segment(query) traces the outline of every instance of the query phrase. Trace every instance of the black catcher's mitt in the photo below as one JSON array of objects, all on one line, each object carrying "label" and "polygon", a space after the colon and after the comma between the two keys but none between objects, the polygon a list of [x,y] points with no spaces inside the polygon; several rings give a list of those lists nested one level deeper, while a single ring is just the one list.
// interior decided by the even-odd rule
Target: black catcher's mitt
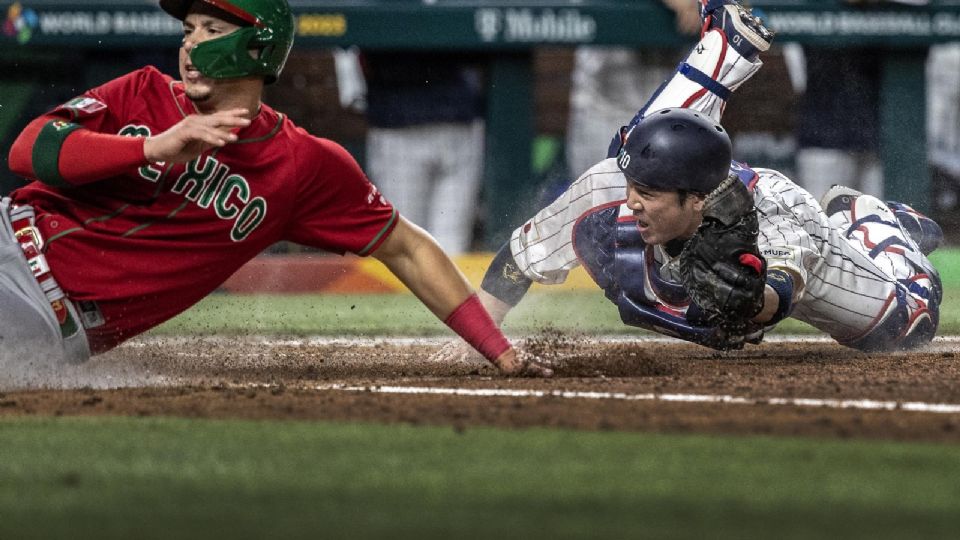
[{"label": "black catcher's mitt", "polygon": [[752,195],[736,175],[731,175],[706,197],[702,223],[692,238],[687,241],[680,256],[679,265],[682,282],[706,323],[734,334],[744,333],[750,325],[749,321],[762,309],[766,275],[766,263],[758,250],[758,219]]}]

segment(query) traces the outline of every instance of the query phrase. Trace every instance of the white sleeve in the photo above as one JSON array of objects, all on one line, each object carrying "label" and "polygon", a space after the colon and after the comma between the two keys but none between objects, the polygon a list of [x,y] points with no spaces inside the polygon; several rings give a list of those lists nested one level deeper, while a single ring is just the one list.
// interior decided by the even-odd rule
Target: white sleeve
[{"label": "white sleeve", "polygon": [[761,253],[767,261],[768,268],[778,268],[789,271],[801,280],[795,284],[794,300],[799,301],[812,270],[823,261],[822,251],[825,239],[829,236],[828,224],[823,220],[818,204],[809,193],[778,172],[766,169],[754,169],[760,177],[755,196],[760,228],[758,241]]},{"label": "white sleeve", "polygon": [[569,271],[579,265],[573,238],[573,229],[579,219],[595,208],[622,204],[626,197],[626,181],[613,158],[601,161],[588,170],[552,203],[543,209],[513,232],[510,242],[511,251],[517,265],[526,277],[537,282],[547,284],[556,284],[564,282]]}]

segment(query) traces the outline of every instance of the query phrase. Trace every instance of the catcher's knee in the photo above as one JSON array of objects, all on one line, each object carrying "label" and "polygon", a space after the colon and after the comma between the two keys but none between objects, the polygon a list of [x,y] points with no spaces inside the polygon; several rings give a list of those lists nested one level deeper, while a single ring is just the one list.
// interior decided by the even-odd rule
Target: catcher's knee
[{"label": "catcher's knee", "polygon": [[866,352],[885,352],[916,349],[927,344],[935,337],[939,321],[939,298],[932,298],[925,302],[918,300],[902,288],[898,288],[895,297],[878,323],[866,334],[853,340],[839,342],[844,345]]}]

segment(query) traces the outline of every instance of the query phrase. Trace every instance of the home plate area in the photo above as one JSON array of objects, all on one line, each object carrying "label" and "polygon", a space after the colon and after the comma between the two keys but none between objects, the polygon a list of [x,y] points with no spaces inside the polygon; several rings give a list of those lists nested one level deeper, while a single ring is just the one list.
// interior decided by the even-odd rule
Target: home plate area
[{"label": "home plate area", "polygon": [[548,331],[518,341],[554,367],[555,377],[544,380],[500,377],[492,367],[480,360],[438,361],[432,356],[452,339],[205,337],[153,337],[135,340],[79,366],[31,370],[31,374],[1,380],[0,415],[153,415],[220,418],[309,419],[448,425],[457,430],[478,426],[529,428],[539,426],[594,430],[800,435],[942,441],[960,441],[960,368],[957,360],[958,338],[941,337],[922,351],[883,354],[854,352],[827,339],[773,336],[760,346],[724,353],[666,338],[622,337],[590,338]]}]

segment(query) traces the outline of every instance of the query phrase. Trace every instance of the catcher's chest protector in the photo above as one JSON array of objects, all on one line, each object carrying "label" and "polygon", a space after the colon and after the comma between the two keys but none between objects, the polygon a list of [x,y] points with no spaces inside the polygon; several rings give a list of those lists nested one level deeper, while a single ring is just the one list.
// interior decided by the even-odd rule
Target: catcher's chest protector
[{"label": "catcher's chest protector", "polygon": [[619,296],[619,288],[614,278],[613,271],[613,264],[616,252],[617,217],[619,212],[619,206],[613,205],[594,209],[575,224],[573,231],[573,241],[576,254],[590,276],[605,293],[608,298],[613,301]]},{"label": "catcher's chest protector", "polygon": [[607,298],[616,304],[621,295],[631,298],[635,302],[652,305],[663,304],[682,310],[689,304],[689,297],[680,284],[664,279],[660,276],[659,265],[654,259],[651,246],[647,246],[642,239],[635,220],[631,217],[618,219],[620,206],[610,206],[597,209],[579,220],[573,230],[573,240],[578,257],[592,278],[604,291]]}]

